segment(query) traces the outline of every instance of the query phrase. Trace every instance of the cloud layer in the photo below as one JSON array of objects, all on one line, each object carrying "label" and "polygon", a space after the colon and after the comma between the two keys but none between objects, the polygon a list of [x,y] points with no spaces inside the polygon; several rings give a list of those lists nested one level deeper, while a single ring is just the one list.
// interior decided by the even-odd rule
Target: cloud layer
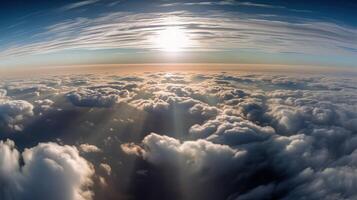
[{"label": "cloud layer", "polygon": [[128,75],[109,73],[96,73],[57,75],[47,76],[35,79],[9,79],[1,81],[1,111],[0,180],[0,191],[4,199],[48,198],[55,199],[125,199],[129,196],[140,199],[256,199],[353,199],[357,197],[356,188],[357,122],[356,81],[353,74],[315,74],[240,72],[229,71],[225,72],[151,72]]},{"label": "cloud layer", "polygon": [[[268,53],[290,53],[320,55],[353,55],[357,48],[356,39],[357,31],[355,27],[350,27],[328,21],[307,19],[300,17],[273,15],[239,13],[213,9],[206,12],[193,12],[189,10],[183,10],[172,12],[149,12],[143,13],[131,11],[123,12],[109,11],[98,16],[79,17],[58,22],[50,25],[32,37],[41,39],[41,40],[10,47],[0,52],[0,57],[40,54],[70,50],[77,50],[82,49],[91,50],[126,49],[155,50],[159,49],[156,42],[160,33],[168,27],[177,27],[185,33],[189,43],[184,51],[222,51],[249,50]],[[229,4],[243,6],[286,9],[263,4],[256,4],[245,2],[224,1],[225,5]],[[69,5],[67,9],[77,6],[86,5],[97,1],[85,1],[75,4]],[[205,3],[209,6],[209,2],[200,2]]]}]

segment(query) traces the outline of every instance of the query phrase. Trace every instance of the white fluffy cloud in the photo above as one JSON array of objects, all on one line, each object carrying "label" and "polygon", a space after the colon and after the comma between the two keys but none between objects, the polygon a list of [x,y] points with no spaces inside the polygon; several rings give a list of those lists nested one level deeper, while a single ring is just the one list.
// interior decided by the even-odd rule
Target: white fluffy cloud
[{"label": "white fluffy cloud", "polygon": [[5,89],[0,89],[0,98],[2,98],[6,96],[7,92]]},{"label": "white fluffy cloud", "polygon": [[67,95],[68,98],[72,103],[73,104],[77,106],[88,107],[111,107],[113,106],[120,101],[121,98],[125,98],[128,94],[128,91],[124,90],[118,90],[113,88],[107,87],[101,87],[97,88],[85,88],[72,92]]},{"label": "white fluffy cloud", "polygon": [[101,163],[99,166],[102,171],[107,175],[109,176],[110,174],[111,176],[112,168],[110,167],[111,166],[105,163]]},{"label": "white fluffy cloud", "polygon": [[[195,124],[190,129],[190,133],[196,138],[204,138],[215,143],[233,145],[231,146],[242,144],[261,141],[267,139],[275,133],[274,129],[269,126],[262,127],[240,117],[232,115],[223,114],[218,116],[214,119],[206,121],[203,125]],[[230,113],[230,110],[226,110],[225,113]]]},{"label": "white fluffy cloud", "polygon": [[1,100],[0,98],[0,125],[6,126],[11,129],[13,130],[20,131],[23,129],[22,120],[23,122],[26,117],[29,117],[33,115],[33,105],[30,103],[26,101],[22,100],[7,100],[9,99]]},{"label": "white fluffy cloud", "polygon": [[79,156],[78,150],[74,147],[70,146],[63,146],[53,143],[41,143],[32,148],[26,149],[21,155],[12,140],[0,141],[0,199],[9,200],[39,199],[68,200],[92,200],[93,194],[89,188],[92,184],[91,176],[95,173],[92,167],[84,158]]},{"label": "white fluffy cloud", "polygon": [[223,171],[223,173],[238,167],[244,162],[245,155],[245,151],[241,151],[233,149],[226,145],[215,144],[205,140],[189,141],[181,142],[178,140],[167,136],[163,136],[153,133],[145,137],[142,142],[142,148],[136,145],[124,146],[125,147],[124,151],[129,152],[138,151],[139,147],[141,156],[150,162],[157,165],[171,165],[175,167],[180,167],[185,173],[196,174],[204,171],[206,176],[214,176]]},{"label": "white fluffy cloud", "polygon": [[100,150],[97,146],[89,144],[82,144],[78,147],[80,147],[80,150],[86,153],[92,153],[101,152],[101,148]]},{"label": "white fluffy cloud", "polygon": [[[51,86],[56,93],[42,93],[38,98],[26,93],[32,93],[33,89],[10,89],[1,93],[0,113],[2,125],[25,128],[32,122],[38,126],[28,126],[35,131],[25,137],[33,142],[44,137],[58,139],[64,143],[72,139],[71,143],[80,144],[79,149],[84,157],[93,161],[99,172],[94,180],[99,180],[102,189],[124,184],[120,173],[126,173],[125,169],[133,169],[126,159],[138,161],[133,170],[146,173],[136,173],[133,181],[162,184],[162,177],[169,179],[174,185],[183,184],[172,177],[178,174],[187,186],[184,191],[200,199],[208,196],[217,199],[277,199],[354,199],[356,183],[354,175],[357,165],[357,125],[357,103],[356,82],[355,78],[333,76],[255,73],[214,73],[205,75],[194,73],[169,73],[160,72],[129,76],[97,74],[63,76],[41,81],[13,80],[12,85],[28,83],[27,88],[31,88],[31,83],[42,84],[43,88]],[[11,141],[2,142],[0,162],[1,170],[0,188],[3,195],[17,195],[15,199],[21,199],[27,190],[19,191],[26,186],[36,192],[29,184],[36,180],[38,184],[46,183],[61,172],[61,182],[74,187],[74,193],[82,194],[83,198],[90,198],[91,194],[88,188],[90,181],[76,182],[70,177],[85,177],[87,181],[93,172],[89,164],[77,155],[78,151],[74,147],[62,146],[51,143],[42,144],[27,150],[20,154]],[[76,171],[76,163],[89,167],[86,173]],[[48,110],[39,117],[40,108],[62,108],[63,111]],[[37,175],[35,168],[39,165],[48,176]],[[55,132],[41,136],[42,127]],[[124,195],[135,195],[137,185],[133,184],[134,189]],[[21,145],[28,147],[33,145],[23,144],[23,135],[18,134]],[[205,189],[210,185],[218,186],[216,190]],[[70,191],[70,188],[60,188],[59,191]],[[86,153],[102,151],[99,155]],[[170,171],[170,177],[166,177],[165,171]],[[97,109],[103,107],[110,107],[110,109]],[[79,110],[75,106],[84,107]],[[160,190],[168,191],[160,186]],[[67,177],[67,172],[73,175]],[[118,145],[122,151],[118,151]]]}]

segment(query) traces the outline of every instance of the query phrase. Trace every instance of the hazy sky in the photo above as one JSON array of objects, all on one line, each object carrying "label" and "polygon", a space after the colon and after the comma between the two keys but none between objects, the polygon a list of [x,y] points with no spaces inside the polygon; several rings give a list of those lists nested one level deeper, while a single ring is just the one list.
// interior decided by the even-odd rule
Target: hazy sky
[{"label": "hazy sky", "polygon": [[102,0],[71,1],[67,0],[45,1],[15,0],[1,3],[0,14],[0,67],[87,64],[131,63],[191,63],[236,63],[325,65],[339,67],[357,67],[357,3],[346,1],[285,1],[281,0],[267,1],[237,1],[233,0],[211,1],[181,1],[163,0],[159,1],[129,0],[116,1]]}]

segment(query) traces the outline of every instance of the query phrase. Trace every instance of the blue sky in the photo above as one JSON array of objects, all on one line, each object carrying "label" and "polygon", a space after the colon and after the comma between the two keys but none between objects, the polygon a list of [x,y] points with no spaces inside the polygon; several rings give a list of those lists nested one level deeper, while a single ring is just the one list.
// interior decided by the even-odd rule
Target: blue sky
[{"label": "blue sky", "polygon": [[318,65],[341,67],[356,67],[357,59],[357,3],[345,1],[245,1],[226,0],[218,1],[173,1],[169,0],[155,1],[125,0],[119,1],[97,0],[73,1],[15,1],[1,4],[0,21],[1,32],[0,39],[0,67],[86,64],[179,62],[212,63],[240,63]]}]

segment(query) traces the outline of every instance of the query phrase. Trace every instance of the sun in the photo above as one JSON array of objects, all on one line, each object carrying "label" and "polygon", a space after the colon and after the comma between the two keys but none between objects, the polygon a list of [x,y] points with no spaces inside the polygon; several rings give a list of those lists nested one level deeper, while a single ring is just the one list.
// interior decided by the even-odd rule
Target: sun
[{"label": "sun", "polygon": [[189,39],[187,34],[184,29],[181,28],[176,26],[171,26],[157,32],[157,37],[155,42],[158,49],[163,51],[172,52],[177,52],[182,51],[189,46]]}]

